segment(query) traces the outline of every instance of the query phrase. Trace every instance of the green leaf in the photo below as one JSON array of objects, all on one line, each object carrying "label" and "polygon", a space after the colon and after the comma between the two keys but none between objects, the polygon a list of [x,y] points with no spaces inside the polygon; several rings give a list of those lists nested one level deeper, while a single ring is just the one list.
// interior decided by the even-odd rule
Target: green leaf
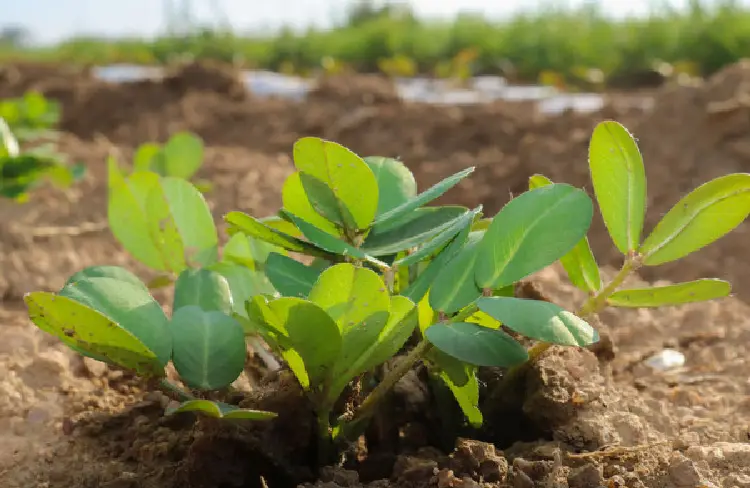
[{"label": "green leaf", "polygon": [[380,319],[381,314],[372,314],[366,321],[344,329],[342,352],[332,373],[333,382],[329,392],[329,401],[335,401],[350,381],[359,375],[364,373],[387,361],[397,353],[407,341],[418,324],[418,317],[416,305],[404,296],[392,296],[390,305],[391,311],[385,323]]},{"label": "green leaf", "polygon": [[154,160],[161,151],[161,147],[155,143],[144,143],[139,146],[134,156],[133,163],[133,171],[149,171]]},{"label": "green leaf", "polygon": [[204,390],[213,390],[226,387],[238,378],[244,368],[246,356],[246,347],[243,328],[235,319],[219,311],[205,311],[194,305],[181,307],[175,311],[169,325],[173,338],[173,355],[172,360],[181,378],[189,387]]},{"label": "green leaf", "polygon": [[222,253],[223,254],[222,261],[243,265],[248,268],[255,271],[264,271],[268,257],[272,252],[285,255],[288,253],[282,248],[248,235],[238,233],[232,235],[224,247]]},{"label": "green leaf", "polygon": [[489,329],[469,322],[459,322],[457,323],[438,323],[426,329],[425,336],[434,346],[451,356],[464,362],[478,366],[510,367],[525,362],[528,358],[526,351],[522,346],[506,333],[498,329]]},{"label": "green leaf", "polygon": [[414,176],[408,168],[401,162],[395,159],[377,156],[363,158],[374,174],[376,178],[379,190],[379,195],[377,213],[378,216],[399,206],[416,196],[417,192],[417,185]]},{"label": "green leaf", "polygon": [[320,254],[319,249],[313,245],[269,227],[253,217],[242,212],[234,211],[224,215],[225,221],[230,225],[229,230],[230,234],[243,233],[292,252],[297,252],[316,256]]},{"label": "green leaf", "polygon": [[132,334],[112,321],[102,314],[72,299],[46,292],[33,292],[24,296],[32,322],[42,330],[57,337],[64,343],[74,349],[86,351],[95,357],[99,357],[133,371],[143,376],[164,376],[163,367],[155,353],[146,346]]},{"label": "green leaf", "polygon": [[397,253],[425,243],[458,222],[462,223],[468,212],[473,219],[473,214],[464,207],[454,206],[445,206],[443,207],[426,207],[415,210],[412,214],[412,218],[398,226],[386,231],[381,231],[377,228],[373,229],[367,237],[362,247],[364,251],[373,256],[384,256]]},{"label": "green leaf", "polygon": [[165,199],[169,207],[169,213],[173,219],[184,247],[185,257],[189,263],[194,265],[207,266],[218,260],[218,235],[210,209],[202,194],[190,182],[174,177],[167,177],[160,180],[161,185]]},{"label": "green leaf", "polygon": [[172,342],[167,326],[168,320],[159,304],[150,294],[148,290],[142,282],[134,284],[129,277],[127,281],[105,276],[103,277],[81,277],[71,281],[62,288],[58,296],[71,299],[100,313],[132,334],[156,355],[161,365],[165,366],[170,359],[172,348]]},{"label": "green leaf", "polygon": [[465,246],[449,261],[442,268],[437,275],[430,289],[429,302],[432,309],[449,314],[455,313],[478,298],[482,293],[476,284],[475,277],[475,264],[479,254],[479,249],[483,233],[471,233]]},{"label": "green leaf", "polygon": [[65,286],[74,282],[90,278],[110,278],[131,284],[137,287],[141,287],[144,291],[148,292],[148,287],[135,275],[127,269],[117,266],[99,265],[101,266],[90,266],[72,275],[66,282]]},{"label": "green leaf", "polygon": [[589,147],[589,165],[593,186],[603,219],[613,241],[622,254],[626,254],[637,249],[640,244],[645,215],[646,201],[646,179],[643,161],[635,140],[625,127],[615,121],[606,121],[597,125],[593,132]]},{"label": "green leaf", "polygon": [[161,152],[161,157],[163,157],[166,171],[164,175],[187,180],[191,178],[199,169],[203,161],[204,146],[202,140],[194,134],[187,132],[180,132],[173,135],[164,146]]},{"label": "green leaf", "polygon": [[300,238],[304,237],[300,230],[291,222],[279,216],[271,216],[259,219],[261,223],[270,228],[293,237]]},{"label": "green leaf", "polygon": [[318,213],[334,223],[350,229],[367,229],[374,219],[378,205],[378,184],[372,171],[362,159],[350,150],[338,144],[315,137],[303,137],[295,143],[293,151],[295,167],[301,172],[301,182],[312,205]]},{"label": "green leaf", "polygon": [[529,338],[555,344],[571,346],[587,346],[598,341],[599,337],[595,329],[582,319],[558,306],[550,302],[509,297],[483,297],[477,300],[478,308],[502,323],[507,327]]},{"label": "green leaf", "polygon": [[322,308],[337,324],[343,335],[347,334],[350,329],[359,328],[370,328],[371,324],[377,325],[381,328],[386,324],[390,310],[390,298],[386,287],[382,279],[374,271],[347,263],[342,263],[330,267],[321,273],[309,294],[309,300]]},{"label": "green leaf", "polygon": [[256,295],[267,294],[271,295],[276,292],[264,273],[258,272],[241,265],[235,264],[228,262],[221,262],[211,265],[208,269],[220,274],[227,280],[231,294],[233,311],[241,316],[246,317],[245,301]]},{"label": "green leaf", "polygon": [[185,269],[178,277],[175,283],[173,306],[173,313],[185,306],[197,306],[204,311],[218,311],[229,315],[233,309],[232,297],[228,280],[219,273],[208,269]]},{"label": "green leaf", "polygon": [[643,307],[658,307],[705,301],[726,297],[731,293],[731,284],[725,281],[717,279],[702,279],[688,282],[656,287],[637,289],[628,289],[616,291],[607,300],[611,306],[636,308]]},{"label": "green leaf", "polygon": [[512,284],[553,263],[572,249],[587,234],[593,214],[593,205],[586,193],[567,184],[553,184],[526,192],[511,200],[494,218],[479,247],[475,270],[477,285],[481,288],[497,289]]},{"label": "green leaf", "polygon": [[420,245],[414,252],[395,261],[392,266],[409,266],[419,262],[433,255],[437,250],[441,248],[463,230],[470,227],[475,217],[481,212],[482,205],[466,213],[439,227],[440,231],[435,236],[427,242]]},{"label": "green leaf", "polygon": [[745,220],[750,213],[750,173],[737,173],[720,177],[703,184],[681,199],[661,220],[639,249],[645,265],[652,266],[674,261],[700,249],[724,236]]},{"label": "green leaf", "polygon": [[314,284],[320,275],[320,271],[293,259],[276,253],[271,253],[268,259],[266,270],[266,274],[273,285],[283,296],[290,296],[307,297]]},{"label": "green leaf", "polygon": [[479,406],[479,383],[476,374],[476,366],[461,363],[466,373],[464,382],[457,381],[446,371],[441,369],[438,374],[440,378],[449,388],[471,426],[478,428],[483,424],[483,416]]},{"label": "green leaf", "polygon": [[[582,290],[588,292],[596,292],[600,290],[602,285],[599,269],[589,244],[588,238],[584,237],[575,246],[572,250],[560,258],[561,263],[573,285]],[[529,178],[529,188],[533,189],[551,185],[552,181],[540,174],[536,174]]]},{"label": "green leaf", "polygon": [[413,211],[438,198],[474,171],[475,167],[470,167],[445,179],[423,192],[400,205],[378,216],[373,223],[373,227],[377,227],[378,232],[385,232],[402,224],[404,219],[410,219]]},{"label": "green leaf", "polygon": [[[470,229],[464,229],[455,237],[435,256],[432,259],[427,266],[407,288],[401,294],[417,303],[421,301],[427,293],[438,275],[447,263],[462,249],[470,234]],[[479,236],[483,235],[483,232],[479,232]]]},{"label": "green leaf", "polygon": [[197,399],[184,402],[175,407],[168,408],[164,414],[169,415],[185,412],[197,412],[210,417],[222,419],[236,419],[260,421],[273,419],[279,415],[273,412],[240,408],[223,402],[216,402],[208,400]]},{"label": "green leaf", "polygon": [[289,212],[299,217],[325,232],[338,237],[341,233],[335,224],[324,217],[315,210],[309,200],[300,176],[300,172],[295,172],[287,178],[282,188],[282,194],[283,208]]},{"label": "green leaf", "polygon": [[[342,340],[338,325],[322,308],[315,304],[296,297],[282,297],[268,303],[267,311],[264,316],[265,322],[278,332],[282,345],[286,344],[283,356],[305,389],[316,389],[326,380],[342,350]],[[305,369],[300,368],[295,356],[300,359]]]},{"label": "green leaf", "polygon": [[108,221],[113,235],[134,258],[151,268],[160,271],[170,271],[166,259],[162,254],[162,248],[151,232],[150,217],[147,210],[146,203],[149,193],[159,185],[159,178],[157,174],[149,172],[141,172],[133,174],[126,180],[120,171],[115,160],[111,156],[108,160],[109,176]]},{"label": "green leaf", "polygon": [[338,255],[345,256],[350,256],[355,258],[364,260],[381,268],[388,268],[387,264],[373,257],[367,253],[321,230],[296,216],[289,213],[285,213],[311,242],[318,248],[324,251]]}]

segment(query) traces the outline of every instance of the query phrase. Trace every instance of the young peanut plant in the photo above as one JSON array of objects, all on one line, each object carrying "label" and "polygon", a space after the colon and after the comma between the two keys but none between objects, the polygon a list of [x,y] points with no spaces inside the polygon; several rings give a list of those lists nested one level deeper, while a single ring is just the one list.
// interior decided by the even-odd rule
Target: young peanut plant
[{"label": "young peanut plant", "polygon": [[20,201],[28,200],[28,193],[39,185],[47,178],[60,187],[67,187],[84,176],[86,167],[79,164],[72,166],[67,165],[64,156],[56,152],[53,142],[57,134],[53,129],[60,117],[58,105],[36,92],[28,92],[23,98],[0,100],[0,196]]},{"label": "young peanut plant", "polygon": [[[644,241],[640,242],[645,212],[645,171],[636,143],[620,124],[605,121],[595,129],[591,142],[590,167],[597,200],[612,238],[627,260],[612,282],[604,286],[586,237],[593,215],[593,202],[583,190],[534,175],[529,190],[508,202],[493,218],[483,218],[481,207],[427,206],[473,172],[470,167],[419,193],[413,175],[400,161],[381,157],[362,158],[338,144],[313,137],[299,139],[293,149],[295,171],[282,186],[283,207],[276,216],[260,219],[237,211],[225,215],[231,237],[220,253],[216,228],[202,194],[187,180],[137,168],[126,177],[110,159],[109,216],[112,232],[133,257],[163,274],[151,286],[175,285],[171,317],[166,316],[143,282],[127,270],[111,266],[90,267],[74,275],[59,293],[35,292],[25,296],[33,323],[83,354],[160,379],[163,386],[177,392],[183,403],[171,412],[194,410],[209,416],[269,420],[276,414],[202,399],[200,392],[225,389],[243,372],[247,341],[262,338],[295,375],[315,411],[322,463],[330,459],[332,443],[355,440],[397,381],[421,360],[451,391],[471,425],[482,425],[476,369],[483,366],[510,367],[509,379],[551,344],[583,347],[598,342],[598,333],[583,319],[607,305],[639,307],[669,305],[728,296],[728,282],[706,280],[650,289],[618,290],[626,276],[641,266],[658,264],[683,257],[730,232],[750,214],[750,174],[729,175],[705,184],[679,202]],[[514,297],[514,284],[560,259],[572,282],[591,296],[576,314],[551,303]],[[164,368],[171,360],[188,390],[164,380]],[[416,342],[384,375],[377,375],[379,367],[401,353],[411,338]],[[539,342],[529,351],[504,331],[508,329]],[[289,252],[308,256],[310,264],[291,258]],[[348,393],[355,382],[361,394]]]}]

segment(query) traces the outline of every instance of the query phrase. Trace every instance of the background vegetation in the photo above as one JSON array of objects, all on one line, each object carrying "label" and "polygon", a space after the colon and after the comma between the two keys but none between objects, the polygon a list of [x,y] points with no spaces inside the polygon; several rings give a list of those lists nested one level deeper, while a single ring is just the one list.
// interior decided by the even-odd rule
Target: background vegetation
[{"label": "background vegetation", "polygon": [[53,60],[62,62],[163,64],[180,55],[235,62],[245,67],[308,74],[313,71],[350,69],[360,72],[382,72],[402,76],[425,74],[441,76],[465,76],[481,74],[503,74],[517,81],[534,82],[552,73],[565,77],[590,77],[594,69],[599,77],[630,76],[667,65],[698,75],[708,75],[750,53],[750,8],[734,0],[721,0],[708,3],[694,0],[686,10],[656,7],[648,17],[613,19],[597,4],[574,9],[553,7],[498,22],[471,15],[461,15],[448,23],[416,19],[409,10],[402,7],[371,7],[365,2],[352,9],[347,21],[333,29],[298,32],[283,30],[270,38],[198,28],[192,35],[162,37],[154,40],[130,39],[111,40],[75,38],[49,48],[21,48],[10,39],[0,46],[0,62],[15,59]]}]

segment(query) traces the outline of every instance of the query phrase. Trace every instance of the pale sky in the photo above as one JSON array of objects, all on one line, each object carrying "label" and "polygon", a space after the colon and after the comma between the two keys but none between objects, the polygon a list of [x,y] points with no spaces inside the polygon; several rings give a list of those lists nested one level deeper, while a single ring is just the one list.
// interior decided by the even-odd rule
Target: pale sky
[{"label": "pale sky", "polygon": [[[131,35],[152,37],[165,27],[165,0],[0,0],[0,27],[17,24],[32,31],[35,41],[47,43],[54,42],[76,34],[86,34],[116,36]],[[191,0],[194,18],[207,22],[215,22],[219,19],[211,5],[218,5],[237,32],[268,28],[275,29],[285,24],[300,27],[311,25],[325,27],[333,19],[340,18],[350,0]],[[540,5],[539,0],[408,0],[420,17],[450,17],[462,11],[483,13],[490,18],[500,18],[521,10],[532,10]],[[613,16],[647,13],[650,6],[656,5],[654,0],[599,0],[600,5]],[[655,0],[676,7],[685,6],[689,0]],[[563,3],[571,5],[581,4],[584,0],[568,0]],[[745,4],[750,4],[750,0],[741,0]],[[187,0],[171,0],[175,2],[183,2]]]}]

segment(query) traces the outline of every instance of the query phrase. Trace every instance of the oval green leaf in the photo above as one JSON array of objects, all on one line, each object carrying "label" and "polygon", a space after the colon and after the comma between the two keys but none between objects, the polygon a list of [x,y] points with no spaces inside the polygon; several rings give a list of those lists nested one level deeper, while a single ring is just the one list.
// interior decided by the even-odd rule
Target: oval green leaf
[{"label": "oval green leaf", "polygon": [[606,121],[598,124],[593,132],[589,147],[589,167],[594,190],[604,222],[613,241],[622,254],[626,254],[639,248],[643,228],[646,204],[646,179],[643,160],[636,142],[624,126],[614,121]]},{"label": "oval green leaf", "polygon": [[102,314],[72,299],[46,292],[34,292],[25,295],[24,300],[28,306],[30,320],[42,330],[57,337],[64,343],[74,349],[86,351],[94,357],[103,359],[131,370],[142,376],[164,376],[163,367],[156,354],[152,351],[132,334]]},{"label": "oval green leaf", "polygon": [[167,326],[168,320],[161,306],[152,296],[142,283],[134,284],[130,282],[108,277],[91,277],[73,280],[60,290],[58,296],[72,299],[100,313],[132,334],[156,355],[161,365],[165,366],[171,357],[172,347],[171,337]]},{"label": "oval green leaf", "polygon": [[67,281],[65,286],[74,282],[89,278],[110,278],[131,284],[144,289],[148,293],[148,288],[135,274],[124,268],[117,266],[101,265],[103,266],[90,266],[72,275]]},{"label": "oval green leaf", "polygon": [[227,387],[238,378],[244,368],[246,356],[246,347],[243,328],[235,319],[221,312],[215,311],[205,311],[195,305],[181,307],[175,311],[169,324],[173,339],[173,355],[172,360],[182,380],[190,387],[203,390],[213,390]]},{"label": "oval green leaf", "polygon": [[425,332],[425,337],[436,347],[447,354],[461,361],[478,366],[503,367],[511,367],[523,363],[528,359],[528,355],[524,347],[500,329],[488,329],[472,323],[460,322],[456,323],[439,323],[428,328]]},{"label": "oval green leaf", "polygon": [[550,302],[509,297],[483,297],[477,300],[478,308],[499,321],[505,326],[527,337],[554,344],[570,346],[587,346],[599,341],[598,332],[585,321],[574,314]]},{"label": "oval green leaf", "polygon": [[643,264],[653,266],[677,260],[710,244],[730,232],[745,220],[750,213],[750,173],[737,173],[720,177],[703,184],[684,197],[664,216],[644,242],[639,251],[643,256]]},{"label": "oval green leaf", "polygon": [[164,146],[161,152],[165,165],[165,176],[174,177],[187,180],[191,178],[198,170],[203,162],[204,148],[203,141],[197,136],[189,132],[178,132],[171,137]]},{"label": "oval green leaf", "polygon": [[377,227],[378,232],[385,232],[397,226],[401,225],[403,220],[411,218],[411,212],[438,198],[474,171],[475,167],[471,167],[446,178],[430,188],[400,205],[378,216],[373,223],[373,227]]},{"label": "oval green leaf", "polygon": [[175,283],[173,306],[173,313],[185,306],[197,306],[204,311],[218,311],[229,315],[233,309],[233,301],[229,283],[227,279],[219,273],[208,269],[185,269],[178,277]]},{"label": "oval green leaf", "polygon": [[161,151],[161,147],[158,144],[150,142],[150,143],[141,144],[136,151],[133,160],[133,171],[149,171],[152,167],[152,163]]},{"label": "oval green leaf", "polygon": [[377,213],[378,216],[403,204],[416,196],[417,192],[417,185],[414,176],[408,168],[400,161],[391,158],[376,156],[372,156],[363,158],[372,171],[376,178],[379,190],[379,195]]},{"label": "oval green leaf", "polygon": [[437,275],[430,289],[429,302],[431,309],[449,314],[455,313],[478,298],[482,293],[475,280],[475,264],[478,257],[478,250],[483,237],[483,233],[471,233],[465,246],[449,261],[442,268]]},{"label": "oval green leaf", "polygon": [[313,207],[303,186],[300,172],[295,172],[286,179],[282,188],[282,196],[283,208],[289,212],[303,219],[323,231],[338,237],[341,233],[336,225],[317,212]]},{"label": "oval green leaf", "polygon": [[344,227],[355,230],[368,228],[375,217],[378,205],[378,186],[375,176],[369,166],[357,155],[341,145],[315,137],[303,137],[294,144],[293,153],[294,164],[301,174],[301,181],[310,202],[317,212],[332,222]]},{"label": "oval green leaf", "polygon": [[593,204],[585,192],[566,184],[553,184],[528,191],[511,200],[494,218],[479,246],[475,269],[477,285],[481,288],[498,289],[516,282],[553,263],[571,250],[587,234],[593,215]]},{"label": "oval green leaf", "polygon": [[236,419],[262,421],[267,420],[271,420],[279,415],[273,412],[240,408],[223,402],[216,402],[208,400],[197,399],[184,402],[175,407],[166,409],[165,414],[168,415],[185,412],[196,412],[210,417],[222,419]]},{"label": "oval green leaf", "polygon": [[725,281],[717,279],[702,279],[694,281],[663,286],[639,289],[630,289],[620,290],[612,294],[608,299],[608,303],[613,306],[637,308],[646,307],[658,307],[705,301],[726,297],[731,293],[731,284]]},{"label": "oval green leaf", "polygon": [[268,258],[266,269],[266,275],[276,290],[277,290],[284,296],[307,297],[320,274],[320,270],[307,266],[300,262],[288,257],[275,253],[271,253]]},{"label": "oval green leaf", "polygon": [[[342,350],[342,339],[336,322],[318,305],[296,297],[282,297],[268,303],[265,321],[282,336],[282,345],[286,346],[283,356],[289,363],[303,387],[307,389],[315,389],[326,381]],[[304,366],[304,371],[300,371],[299,367],[292,367],[295,357],[299,358]]]}]

